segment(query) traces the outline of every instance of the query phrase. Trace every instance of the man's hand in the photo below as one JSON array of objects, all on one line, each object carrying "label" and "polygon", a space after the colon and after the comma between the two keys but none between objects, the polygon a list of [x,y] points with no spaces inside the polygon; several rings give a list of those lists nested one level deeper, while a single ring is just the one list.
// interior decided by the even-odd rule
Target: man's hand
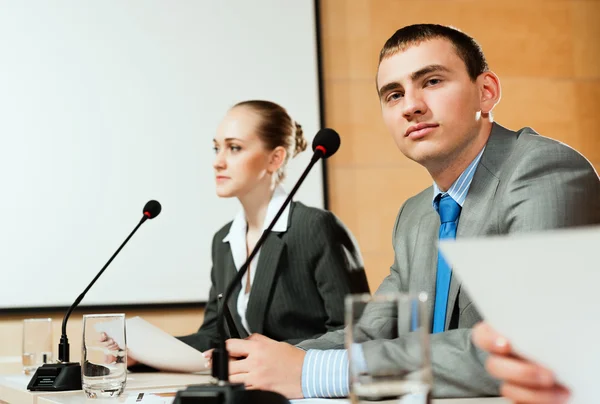
[{"label": "man's hand", "polygon": [[555,404],[567,403],[569,395],[568,391],[557,383],[552,372],[536,364],[515,356],[507,340],[496,332],[486,323],[479,323],[474,328],[472,337],[474,344],[491,354],[486,363],[486,368],[490,374],[503,382],[501,389],[502,395],[518,403]]},{"label": "man's hand", "polygon": [[[227,347],[231,360],[229,365],[230,375],[230,381],[236,383],[244,383],[247,389],[255,389],[275,391],[291,399],[302,398],[301,380],[305,351],[286,343],[274,341],[260,334],[253,334],[245,340],[235,339],[227,340]],[[208,351],[203,354],[210,360],[212,351]]]}]

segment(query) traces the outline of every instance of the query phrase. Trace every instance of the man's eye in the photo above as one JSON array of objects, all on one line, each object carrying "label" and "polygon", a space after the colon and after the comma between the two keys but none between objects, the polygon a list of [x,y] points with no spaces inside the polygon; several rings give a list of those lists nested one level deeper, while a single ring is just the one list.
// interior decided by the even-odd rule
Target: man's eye
[{"label": "man's eye", "polygon": [[397,93],[393,93],[388,96],[388,100],[390,101],[394,101],[402,98],[403,96],[403,94],[396,92]]}]

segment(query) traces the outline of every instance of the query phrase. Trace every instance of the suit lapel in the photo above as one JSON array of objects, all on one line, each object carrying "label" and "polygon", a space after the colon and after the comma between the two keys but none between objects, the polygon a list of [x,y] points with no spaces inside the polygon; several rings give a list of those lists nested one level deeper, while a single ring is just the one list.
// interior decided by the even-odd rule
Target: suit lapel
[{"label": "suit lapel", "polygon": [[[224,281],[222,289],[219,293],[224,293],[226,288],[230,284],[237,273],[237,270],[233,258],[231,251],[230,245],[227,243],[229,251],[223,256],[225,256],[223,272],[224,274]],[[241,288],[240,282],[238,283],[233,291],[231,296],[228,302],[228,306],[233,318],[237,328],[241,333],[245,329],[241,321],[237,308],[237,304],[238,298]]]},{"label": "suit lapel", "polygon": [[252,328],[251,331],[255,333],[263,333],[265,315],[266,315],[268,301],[271,294],[271,290],[274,285],[274,281],[279,265],[280,258],[285,246],[284,242],[281,238],[281,233],[271,232],[268,236],[261,248],[255,276],[251,290],[246,314],[248,323]]},{"label": "suit lapel", "polygon": [[[490,212],[487,205],[493,200],[499,181],[485,167],[479,166],[470,187],[459,219],[456,238],[467,237],[474,237],[481,234],[485,227],[484,225]],[[453,271],[451,279],[446,316],[446,329],[450,324],[452,315],[461,284],[460,280]]]},{"label": "suit lapel", "polygon": [[[480,236],[486,232],[486,224],[490,219],[491,207],[499,182],[497,174],[501,166],[508,157],[512,149],[513,142],[515,138],[514,133],[494,123],[491,134],[468,191],[467,197],[462,209],[457,228],[457,238]],[[451,317],[461,285],[460,279],[453,274],[451,280],[446,317],[446,328],[450,325]],[[465,305],[469,302],[465,301]]]},{"label": "suit lapel", "polygon": [[417,227],[418,231],[414,244],[415,248],[413,258],[410,266],[412,269],[410,277],[411,292],[426,292],[428,297],[427,302],[427,311],[429,314],[430,323],[432,321],[435,296],[435,282],[437,270],[437,236],[440,223],[439,217],[429,204],[429,213],[425,213],[421,218]]}]

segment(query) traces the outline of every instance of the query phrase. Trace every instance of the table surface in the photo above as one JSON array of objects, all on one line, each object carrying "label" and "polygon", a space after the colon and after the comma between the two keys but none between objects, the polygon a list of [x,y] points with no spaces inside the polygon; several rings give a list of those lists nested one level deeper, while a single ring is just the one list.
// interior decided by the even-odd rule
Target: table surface
[{"label": "table surface", "polygon": [[[78,403],[87,401],[85,395],[81,390],[77,391],[63,392],[29,392],[26,387],[30,380],[31,376],[20,374],[14,375],[6,375],[0,376],[0,400],[12,404],[65,403]],[[210,376],[206,375],[171,373],[134,373],[128,374],[126,389],[127,393],[133,392],[158,391],[176,391],[185,387],[191,384],[200,384],[209,382]],[[88,400],[97,403],[97,400]]]},{"label": "table surface", "polygon": [[[144,391],[144,398],[139,402],[142,404],[145,402],[155,404],[171,404],[174,399],[174,394],[179,389],[172,388],[166,389],[148,390]],[[94,399],[86,399],[80,391],[80,395],[58,396],[50,396],[42,397],[38,400],[37,404],[90,404],[94,403],[98,404],[98,400]],[[509,404],[509,401],[502,398],[471,398],[467,399],[434,399],[432,404]],[[302,400],[291,400],[291,404],[350,404],[349,399],[304,399]],[[135,403],[140,391],[126,391],[117,399],[111,400],[111,402],[118,403]],[[160,397],[152,395],[153,392],[160,393],[173,393],[171,397]],[[398,400],[391,400],[389,401],[378,401],[377,404],[396,404]]]},{"label": "table surface", "polygon": [[[172,403],[175,393],[189,385],[206,383],[210,380],[208,375],[169,373],[129,373],[125,391],[119,398],[111,399],[112,403],[135,403],[140,393],[144,393],[144,398],[138,403],[167,404]],[[0,361],[0,403],[21,404],[64,404],[99,403],[98,399],[87,399],[82,391],[58,392],[31,392],[25,389],[31,377],[18,372],[21,368],[20,363],[12,363],[8,361]],[[502,398],[473,398],[469,399],[435,399],[432,404],[509,404],[509,401]],[[333,403],[340,404],[350,402],[346,399],[307,399],[303,400],[292,400],[292,404],[318,404]],[[151,393],[171,393],[171,396],[158,396]],[[379,404],[390,404],[395,401],[380,401]],[[108,402],[104,400],[99,402]]]}]

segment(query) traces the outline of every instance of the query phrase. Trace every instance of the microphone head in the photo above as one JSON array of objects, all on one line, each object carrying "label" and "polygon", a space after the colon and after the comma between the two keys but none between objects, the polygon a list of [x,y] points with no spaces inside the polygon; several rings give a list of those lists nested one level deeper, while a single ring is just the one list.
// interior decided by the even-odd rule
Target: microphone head
[{"label": "microphone head", "polygon": [[341,139],[338,134],[335,130],[328,128],[323,128],[318,132],[313,140],[312,145],[313,152],[319,150],[323,153],[323,157],[327,158],[336,153],[340,146]]},{"label": "microphone head", "polygon": [[155,200],[151,200],[146,203],[146,204],[143,209],[143,215],[149,219],[153,219],[154,218],[160,214],[162,208],[160,203]]}]

